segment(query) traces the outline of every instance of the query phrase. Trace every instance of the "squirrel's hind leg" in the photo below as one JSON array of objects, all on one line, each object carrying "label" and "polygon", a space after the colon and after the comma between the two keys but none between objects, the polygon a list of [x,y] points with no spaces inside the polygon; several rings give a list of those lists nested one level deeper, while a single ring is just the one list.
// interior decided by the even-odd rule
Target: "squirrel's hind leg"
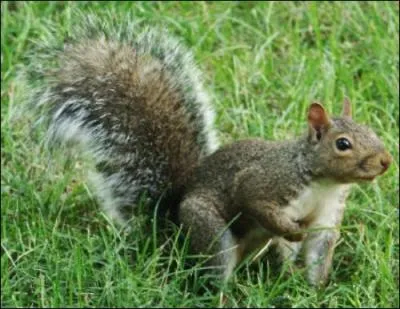
[{"label": "squirrel's hind leg", "polygon": [[182,225],[184,230],[189,233],[190,241],[190,249],[197,254],[206,254],[211,256],[206,265],[211,268],[226,281],[229,278],[239,261],[239,251],[237,242],[229,227],[228,223],[221,216],[215,206],[219,202],[217,198],[210,193],[200,192],[202,193],[192,193],[183,200],[179,208],[179,220]]}]

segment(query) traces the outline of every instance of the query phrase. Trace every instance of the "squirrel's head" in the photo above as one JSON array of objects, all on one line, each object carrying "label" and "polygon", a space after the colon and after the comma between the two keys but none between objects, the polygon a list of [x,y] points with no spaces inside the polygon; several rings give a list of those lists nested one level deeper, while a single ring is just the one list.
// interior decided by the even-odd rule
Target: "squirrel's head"
[{"label": "squirrel's head", "polygon": [[340,117],[330,117],[320,103],[312,103],[309,108],[308,113],[308,122],[309,126],[308,137],[308,141],[314,152],[316,160],[315,167],[317,174],[327,176],[343,183],[359,182],[365,180],[372,180],[377,176],[384,173],[388,168],[391,163],[392,159],[391,155],[386,151],[382,142],[372,130],[366,126],[355,123],[352,119],[351,112],[351,102],[346,98],[344,98],[342,113]]}]

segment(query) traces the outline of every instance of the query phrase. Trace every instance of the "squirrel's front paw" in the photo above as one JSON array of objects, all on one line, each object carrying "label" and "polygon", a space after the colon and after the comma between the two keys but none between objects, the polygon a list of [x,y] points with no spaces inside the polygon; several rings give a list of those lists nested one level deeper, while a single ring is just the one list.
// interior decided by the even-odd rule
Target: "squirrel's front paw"
[{"label": "squirrel's front paw", "polygon": [[304,240],[306,236],[306,234],[303,230],[304,226],[301,224],[297,222],[293,222],[296,226],[296,228],[292,231],[291,232],[284,235],[282,236],[289,241],[296,242],[298,242]]}]

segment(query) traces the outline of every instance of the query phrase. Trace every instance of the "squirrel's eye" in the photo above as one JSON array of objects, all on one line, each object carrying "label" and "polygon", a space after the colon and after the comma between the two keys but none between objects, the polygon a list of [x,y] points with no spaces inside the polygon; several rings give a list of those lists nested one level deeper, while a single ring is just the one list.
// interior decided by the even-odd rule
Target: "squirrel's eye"
[{"label": "squirrel's eye", "polygon": [[343,151],[347,150],[352,148],[352,146],[349,140],[345,138],[340,138],[336,140],[336,146],[338,150]]}]

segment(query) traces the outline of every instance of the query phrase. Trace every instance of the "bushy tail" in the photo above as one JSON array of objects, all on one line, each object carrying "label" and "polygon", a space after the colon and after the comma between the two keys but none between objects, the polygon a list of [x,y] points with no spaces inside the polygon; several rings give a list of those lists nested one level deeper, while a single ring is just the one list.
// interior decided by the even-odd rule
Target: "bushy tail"
[{"label": "bushy tail", "polygon": [[114,219],[123,220],[122,212],[133,207],[142,193],[147,192],[150,198],[157,200],[165,190],[179,195],[191,172],[201,158],[213,152],[219,145],[212,127],[214,115],[207,94],[203,88],[200,73],[195,65],[191,54],[165,31],[140,27],[124,18],[98,18],[93,15],[86,16],[80,15],[81,24],[74,27],[66,42],[62,42],[55,31],[48,30],[48,36],[36,43],[36,48],[31,52],[28,74],[35,93],[31,98],[32,103],[48,121],[48,141],[74,142],[91,155],[97,168],[91,178],[103,206]]}]

